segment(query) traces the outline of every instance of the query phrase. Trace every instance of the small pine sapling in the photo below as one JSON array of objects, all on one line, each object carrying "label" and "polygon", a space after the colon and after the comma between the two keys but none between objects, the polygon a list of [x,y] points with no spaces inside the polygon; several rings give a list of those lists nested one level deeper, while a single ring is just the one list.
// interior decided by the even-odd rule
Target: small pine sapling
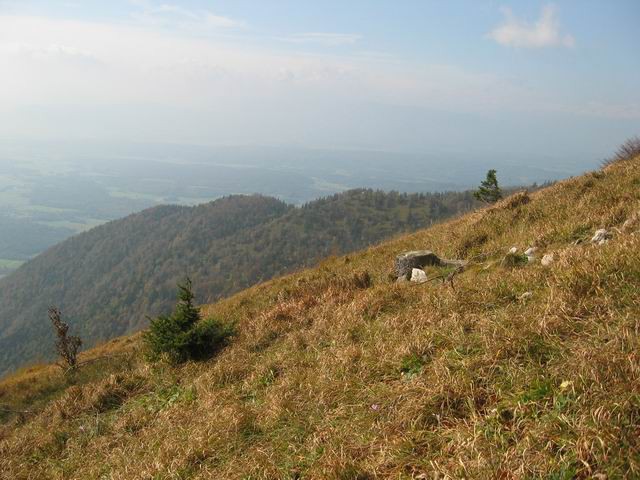
[{"label": "small pine sapling", "polygon": [[185,282],[178,285],[178,300],[173,314],[169,316],[160,316],[156,318],[150,319],[150,327],[144,336],[148,357],[152,362],[164,357],[172,363],[180,363],[192,359],[203,359],[212,355],[225,344],[226,340],[233,334],[232,329],[223,325],[215,319],[202,320],[199,308],[194,305],[194,297],[191,280],[187,278]]}]

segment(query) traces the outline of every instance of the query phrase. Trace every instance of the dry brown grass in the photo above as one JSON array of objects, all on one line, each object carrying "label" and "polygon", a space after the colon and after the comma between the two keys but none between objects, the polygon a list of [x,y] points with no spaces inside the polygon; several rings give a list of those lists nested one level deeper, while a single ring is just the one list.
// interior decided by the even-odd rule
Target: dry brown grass
[{"label": "dry brown grass", "polygon": [[[237,322],[238,337],[215,360],[176,367],[129,362],[129,368],[68,388],[34,415],[0,426],[0,471],[6,478],[143,479],[337,479],[500,478],[505,479],[640,478],[640,234],[622,225],[640,211],[640,159],[612,164],[604,171],[564,181],[545,190],[504,200],[495,206],[345,258],[332,258],[317,268],[274,280],[205,308],[205,313]],[[394,256],[403,250],[428,248],[450,258],[463,255],[471,264],[450,283],[396,284],[388,281]],[[546,269],[537,262],[516,268],[501,267],[501,261],[512,245],[521,250],[536,244],[538,259],[552,251],[556,262]],[[597,227],[613,229],[614,238],[602,247],[585,242]],[[11,380],[0,385],[6,395],[16,395],[26,384]],[[48,367],[22,375],[40,382]]]}]

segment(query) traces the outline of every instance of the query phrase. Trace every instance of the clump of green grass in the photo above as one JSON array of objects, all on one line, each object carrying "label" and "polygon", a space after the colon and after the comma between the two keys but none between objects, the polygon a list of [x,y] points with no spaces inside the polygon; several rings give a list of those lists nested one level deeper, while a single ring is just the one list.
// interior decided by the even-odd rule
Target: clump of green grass
[{"label": "clump of green grass", "polygon": [[510,252],[502,259],[501,266],[508,268],[512,268],[521,267],[527,265],[528,259],[526,255],[519,253],[514,253]]},{"label": "clump of green grass", "polygon": [[402,375],[409,379],[419,375],[422,371],[425,361],[422,357],[415,354],[411,354],[403,357],[400,367],[400,371]]}]

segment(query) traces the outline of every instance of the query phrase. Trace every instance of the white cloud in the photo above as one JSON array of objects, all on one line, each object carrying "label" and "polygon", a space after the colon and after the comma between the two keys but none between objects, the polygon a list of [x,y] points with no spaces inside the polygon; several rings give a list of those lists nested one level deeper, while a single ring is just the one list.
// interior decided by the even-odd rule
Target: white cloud
[{"label": "white cloud", "polygon": [[241,28],[246,26],[245,22],[228,17],[216,14],[207,10],[192,10],[173,4],[156,4],[148,0],[131,0],[131,3],[140,9],[132,14],[133,18],[145,24],[149,25],[165,27],[176,27],[196,33],[209,30]]},{"label": "white cloud", "polygon": [[338,33],[316,32],[306,33],[297,34],[284,38],[283,40],[295,43],[312,43],[327,46],[336,46],[354,44],[363,38],[360,34],[346,33]]},{"label": "white cloud", "polygon": [[561,32],[556,10],[553,5],[548,5],[543,8],[540,18],[536,22],[532,24],[519,20],[507,6],[502,9],[505,19],[504,23],[493,30],[487,36],[501,45],[520,48],[567,47],[573,47],[575,43],[573,36]]},{"label": "white cloud", "polygon": [[[312,53],[251,42],[251,30],[244,31],[241,42],[234,36],[193,35],[174,28],[147,28],[141,25],[0,15],[0,72],[10,72],[0,76],[0,138],[21,135],[60,137],[83,137],[226,144],[251,143],[331,142],[332,135],[341,134],[346,145],[351,134],[373,139],[381,135],[410,135],[411,129],[398,111],[431,110],[492,115],[496,113],[557,111],[563,100],[557,93],[538,90],[519,83],[517,79],[450,65],[435,65],[406,61],[391,56],[336,53],[321,54],[314,48]],[[607,99],[583,112],[584,98],[565,104],[563,111],[600,116],[633,117],[638,110],[607,107]],[[402,123],[395,131],[385,127],[396,120]]]},{"label": "white cloud", "polygon": [[28,58],[34,60],[60,61],[76,63],[91,64],[99,63],[97,57],[91,52],[77,47],[53,43],[40,45],[36,45],[27,43],[11,42],[0,44],[0,51],[18,57]]}]

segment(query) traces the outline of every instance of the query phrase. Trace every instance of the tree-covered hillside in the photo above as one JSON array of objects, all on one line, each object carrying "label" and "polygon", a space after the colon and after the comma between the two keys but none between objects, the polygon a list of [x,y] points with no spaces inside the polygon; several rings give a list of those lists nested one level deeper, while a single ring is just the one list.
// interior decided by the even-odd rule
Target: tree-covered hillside
[{"label": "tree-covered hillside", "polygon": [[357,250],[399,233],[418,229],[471,208],[475,201],[470,193],[401,194],[367,190],[354,190],[309,203],[297,209],[273,198],[261,196],[233,196],[195,207],[166,206],[153,208],[101,226],[72,238],[52,248],[0,281],[0,373],[8,371],[25,362],[51,358],[53,339],[46,317],[47,307],[58,305],[74,330],[90,345],[146,326],[148,317],[168,311],[173,301],[176,281],[188,274],[194,281],[200,301],[212,301],[291,270],[310,265],[327,256]]}]

